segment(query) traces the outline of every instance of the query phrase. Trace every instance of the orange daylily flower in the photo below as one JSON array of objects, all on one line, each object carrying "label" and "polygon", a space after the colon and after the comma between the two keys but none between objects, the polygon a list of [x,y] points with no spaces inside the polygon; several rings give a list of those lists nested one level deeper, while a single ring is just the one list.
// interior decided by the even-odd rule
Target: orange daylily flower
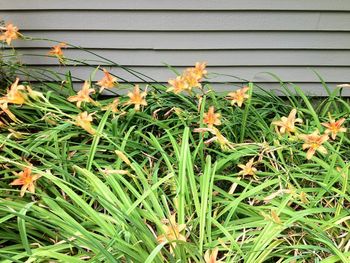
[{"label": "orange daylily flower", "polygon": [[231,105],[233,105],[237,104],[239,108],[240,107],[241,107],[244,101],[249,98],[249,94],[248,96],[247,92],[249,89],[249,87],[247,86],[232,92],[228,93],[228,95],[227,99],[230,100],[231,100]]},{"label": "orange daylily flower", "polygon": [[346,132],[347,129],[343,127],[341,127],[345,120],[345,118],[342,118],[336,121],[334,119],[330,119],[330,122],[328,123],[321,123],[323,126],[327,128],[325,131],[326,135],[327,134],[331,133],[331,137],[334,141],[335,137],[336,139],[337,133]]},{"label": "orange daylily flower", "polygon": [[113,113],[115,113],[119,112],[118,106],[119,104],[119,98],[117,98],[113,100],[113,102],[104,107],[101,107],[103,108],[101,109],[106,111],[110,109]]},{"label": "orange daylily flower", "polygon": [[35,193],[35,181],[40,178],[40,175],[35,175],[37,174],[32,175],[31,172],[31,168],[26,168],[16,175],[20,177],[9,184],[12,185],[22,185],[21,191],[20,192],[20,196],[23,197],[27,189],[32,193]]},{"label": "orange daylily flower", "polygon": [[[287,133],[290,134],[295,132],[296,131],[295,124],[298,123],[302,123],[302,121],[300,118],[296,118],[296,116],[297,110],[293,108],[288,117],[284,117],[284,116],[278,121],[274,121],[271,123],[277,127],[275,127],[277,132],[278,133],[283,134]],[[279,129],[278,131],[278,127],[280,127]]]},{"label": "orange daylily flower", "polygon": [[9,110],[8,106],[8,102],[9,103],[20,105],[24,104],[27,97],[22,93],[19,91],[27,89],[22,85],[18,85],[19,79],[20,78],[16,78],[16,80],[11,86],[8,90],[7,94],[4,97],[0,98],[0,106],[1,110],[7,114],[13,121],[18,122],[18,120],[13,113]]},{"label": "orange daylily flower", "polygon": [[208,127],[211,128],[215,125],[217,126],[221,125],[221,121],[220,120],[221,114],[217,113],[214,113],[214,108],[215,107],[211,106],[206,114],[205,112],[203,118],[203,122],[205,125],[206,123]]},{"label": "orange daylily flower", "polygon": [[25,87],[22,85],[18,85],[19,79],[20,78],[16,78],[15,82],[12,84],[7,93],[5,97],[0,98],[0,104],[7,103],[9,103],[21,105],[25,102],[26,96],[21,93],[20,90],[25,90]]},{"label": "orange daylily flower", "polygon": [[118,86],[117,78],[113,76],[105,69],[103,69],[104,75],[104,77],[99,81],[96,84],[101,87],[99,92],[101,93],[104,89],[109,89],[115,87],[117,84]]},{"label": "orange daylily flower", "polygon": [[209,132],[213,134],[215,136],[204,142],[207,145],[213,142],[213,141],[217,142],[220,146],[222,150],[224,150],[233,149],[234,147],[233,143],[232,143],[225,137],[224,137],[218,129],[214,127],[210,128],[200,128],[194,129],[194,132]]},{"label": "orange daylily flower", "polygon": [[186,82],[188,86],[188,91],[191,92],[192,88],[201,88],[200,78],[199,80],[198,77],[198,76],[191,67],[184,72],[183,77]]},{"label": "orange daylily flower", "polygon": [[245,176],[248,175],[255,177],[257,170],[253,165],[254,165],[254,158],[251,158],[245,165],[241,164],[238,164],[238,167],[242,169],[238,174],[241,175]]},{"label": "orange daylily flower", "polygon": [[146,103],[145,97],[147,96],[147,92],[140,92],[139,85],[135,85],[133,91],[134,92],[130,92],[126,95],[130,98],[129,101],[126,102],[126,105],[134,104],[135,105],[135,109],[136,111],[140,110],[140,106],[143,105],[143,106],[147,106],[147,101]]},{"label": "orange daylily flower", "polygon": [[176,79],[171,79],[167,82],[172,86],[166,90],[167,92],[172,91],[176,94],[177,94],[185,90],[189,90],[189,86],[187,82],[186,81],[183,76],[177,76]]},{"label": "orange daylily flower", "polygon": [[327,154],[328,153],[326,149],[322,144],[328,140],[329,138],[327,134],[319,135],[319,131],[316,129],[313,133],[309,134],[302,134],[298,136],[305,142],[302,146],[303,150],[308,149],[306,156],[307,159],[311,159],[312,157],[315,153],[317,151],[323,154]]},{"label": "orange daylily flower", "polygon": [[9,45],[10,45],[12,40],[18,39],[18,38],[20,34],[18,32],[18,27],[17,27],[10,23],[11,24],[7,24],[5,27],[1,27],[0,29],[2,30],[6,30],[0,36],[0,41],[4,41]]},{"label": "orange daylily flower", "polygon": [[78,127],[79,126],[85,130],[89,133],[93,135],[96,134],[96,130],[92,128],[91,122],[93,121],[92,115],[94,114],[89,114],[85,111],[83,112],[78,114],[75,119],[75,123]]},{"label": "orange daylily flower", "polygon": [[192,70],[192,74],[193,74],[198,78],[196,79],[200,80],[207,74],[207,70],[205,69],[207,64],[206,62],[196,62],[195,66]]},{"label": "orange daylily flower", "polygon": [[218,250],[218,248],[217,247],[210,251],[211,250],[208,250],[206,251],[204,257],[205,263],[223,263],[223,261],[219,260],[217,260]]},{"label": "orange daylily flower", "polygon": [[52,47],[50,52],[48,52],[48,55],[55,56],[59,59],[59,62],[63,63],[64,58],[64,54],[62,50],[62,48],[68,47],[66,43],[59,43],[59,44]]},{"label": "orange daylily flower", "polygon": [[90,93],[95,93],[95,90],[90,88],[90,82],[86,81],[85,82],[81,90],[79,91],[78,91],[77,95],[71,96],[66,99],[70,102],[76,102],[78,108],[80,108],[82,102],[90,102],[96,104],[94,100],[90,97]]},{"label": "orange daylily flower", "polygon": [[[176,219],[176,215],[175,213],[171,215],[171,216],[167,223],[162,225],[162,227],[164,234],[162,234],[157,237],[157,241],[160,243],[165,242],[170,242],[178,240],[186,242],[186,237],[180,233],[186,228],[186,224],[177,224]],[[172,243],[170,247],[170,252],[173,253],[173,248],[177,247],[176,246],[176,243]]]}]

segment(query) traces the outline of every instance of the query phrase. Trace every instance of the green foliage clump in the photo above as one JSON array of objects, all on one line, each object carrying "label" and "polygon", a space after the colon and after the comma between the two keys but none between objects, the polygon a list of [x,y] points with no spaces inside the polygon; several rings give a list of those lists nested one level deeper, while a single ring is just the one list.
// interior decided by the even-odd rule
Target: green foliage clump
[{"label": "green foliage clump", "polygon": [[[41,77],[34,74],[39,72],[19,66],[16,71],[37,77],[34,82],[16,80],[1,97],[0,156],[1,173],[0,180],[0,262],[221,262],[349,262],[349,157],[350,142],[346,129],[350,108],[347,99],[339,96],[339,88],[329,93],[329,97],[317,101],[317,106],[296,85],[289,91],[282,82],[281,87],[289,96],[280,97],[251,83],[226,95],[218,94],[206,79],[205,63],[199,63],[169,82],[171,87],[145,80],[143,92],[139,87],[125,81],[117,84],[120,79],[104,70],[105,77],[96,84],[91,77],[77,93],[73,74],[69,72],[64,76],[43,70]],[[102,86],[109,90],[112,86],[117,98],[103,95],[98,91]],[[60,53],[56,53],[62,64],[70,62]],[[134,88],[126,96],[122,89]],[[131,73],[144,78],[139,72]],[[45,78],[50,74],[51,81]]]}]

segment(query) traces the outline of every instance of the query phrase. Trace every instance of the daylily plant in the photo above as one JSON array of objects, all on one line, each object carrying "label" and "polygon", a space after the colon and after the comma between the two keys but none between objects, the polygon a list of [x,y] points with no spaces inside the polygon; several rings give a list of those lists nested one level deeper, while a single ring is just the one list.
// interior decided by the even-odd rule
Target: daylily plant
[{"label": "daylily plant", "polygon": [[[140,85],[131,86],[129,93],[123,93],[123,82],[120,91],[116,89],[118,78],[106,69],[96,65],[98,60],[70,59],[64,55],[66,44],[55,42],[54,47],[43,52],[52,57],[55,62],[75,61],[77,66],[97,68],[79,90],[65,97],[73,81],[81,79],[73,73],[60,76],[50,69],[39,71],[4,58],[5,73],[0,82],[6,83],[16,71],[34,83],[32,88],[17,78],[0,96],[0,165],[2,169],[0,208],[0,254],[10,261],[41,260],[87,261],[156,262],[199,262],[212,263],[235,262],[291,262],[296,259],[302,262],[316,260],[327,262],[338,260],[347,261],[348,241],[345,231],[348,227],[346,206],[349,195],[347,187],[350,155],[348,151],[349,142],[345,121],[350,112],[348,102],[335,94],[313,108],[314,101],[300,95],[279,99],[272,92],[253,96],[253,83],[222,96],[204,80],[208,74],[205,62],[199,62],[168,81],[169,89],[156,82],[151,90]],[[9,51],[14,40],[22,37],[17,27],[10,24],[0,28],[0,41]],[[107,68],[117,64],[96,54]],[[320,124],[329,108],[334,111],[327,121]],[[117,90],[116,97],[106,98],[103,93],[115,93],[108,89]],[[299,215],[308,215],[294,225],[290,219],[300,219]],[[98,69],[102,77],[91,83]],[[274,117],[276,111],[286,112],[285,116]],[[322,155],[332,151],[331,159]],[[40,178],[43,170],[48,168],[44,178]],[[87,50],[89,58],[96,53]],[[349,88],[350,84],[342,84],[341,88]],[[311,165],[305,158],[314,160]],[[320,159],[313,157],[317,151]],[[165,90],[174,94],[161,93]],[[34,38],[23,37],[26,41]]]}]

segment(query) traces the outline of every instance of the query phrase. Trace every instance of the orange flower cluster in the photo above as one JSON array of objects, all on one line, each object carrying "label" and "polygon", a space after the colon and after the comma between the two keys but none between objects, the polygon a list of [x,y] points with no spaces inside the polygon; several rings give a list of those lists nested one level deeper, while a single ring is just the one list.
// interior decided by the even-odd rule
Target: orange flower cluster
[{"label": "orange flower cluster", "polygon": [[[319,130],[316,129],[313,133],[309,134],[301,134],[297,137],[304,141],[302,148],[303,150],[307,150],[306,155],[306,159],[311,159],[317,151],[322,154],[326,154],[328,153],[327,149],[322,145],[329,140],[328,134],[331,134],[331,138],[335,140],[338,133],[346,132],[346,128],[342,127],[342,125],[345,121],[345,117],[337,120],[330,118],[330,123],[322,123],[323,126],[327,128],[323,134],[319,134]],[[297,132],[295,125],[297,123],[302,123],[302,120],[300,118],[296,118],[297,110],[293,108],[288,117],[283,116],[280,120],[272,122],[278,134],[286,134],[291,135]],[[237,166],[242,170],[237,174],[244,175],[250,175],[255,177],[257,170],[254,166],[254,157],[248,161],[245,165],[241,164]]]},{"label": "orange flower cluster", "polygon": [[[91,84],[86,80],[81,90],[75,95],[68,97],[67,100],[71,102],[76,102],[77,107],[80,108],[83,102],[89,103],[93,103],[94,105],[98,105],[90,96],[91,93],[95,93],[94,89],[90,88]],[[129,105],[134,104],[135,110],[139,111],[141,106],[146,106],[147,104],[145,98],[147,94],[146,92],[140,92],[140,89],[138,85],[135,85],[133,92],[129,92],[128,94],[129,100],[123,105]],[[81,113],[73,119],[75,120],[74,124],[85,129],[89,133],[93,135],[96,134],[96,130],[93,129],[91,125],[92,121],[92,115],[85,111]],[[119,104],[119,100],[117,97],[113,102],[108,105],[100,108],[103,110],[111,110],[111,112],[115,113],[119,112],[118,108]],[[106,79],[100,81],[100,85],[104,85],[103,82],[108,80]],[[114,79],[109,79],[110,81],[115,82]],[[104,76],[107,78],[107,75]]]},{"label": "orange flower cluster", "polygon": [[[319,134],[319,130],[315,130],[312,134],[301,134],[297,137],[304,141],[304,143],[302,146],[303,150],[309,149],[308,150],[305,157],[310,160],[317,151],[322,154],[326,154],[328,153],[327,149],[322,144],[329,140],[328,134],[331,134],[331,137],[334,141],[338,133],[346,132],[346,128],[343,128],[342,125],[346,119],[342,118],[337,121],[331,118],[329,123],[322,123],[323,126],[327,128],[323,135]],[[286,134],[291,135],[297,132],[295,125],[297,123],[302,123],[302,120],[300,118],[296,118],[297,110],[293,108],[288,117],[283,117],[277,121],[273,121],[272,124],[275,125],[276,132],[279,134]]]},{"label": "orange flower cluster", "polygon": [[166,90],[168,91],[166,92],[172,91],[176,94],[181,93],[179,92],[185,91],[189,92],[191,95],[192,89],[193,88],[201,88],[201,83],[200,83],[202,79],[207,73],[206,67],[206,63],[204,62],[196,62],[195,67],[189,68],[188,68],[184,71],[182,75],[178,76],[174,79],[171,79],[167,82],[172,86]]}]

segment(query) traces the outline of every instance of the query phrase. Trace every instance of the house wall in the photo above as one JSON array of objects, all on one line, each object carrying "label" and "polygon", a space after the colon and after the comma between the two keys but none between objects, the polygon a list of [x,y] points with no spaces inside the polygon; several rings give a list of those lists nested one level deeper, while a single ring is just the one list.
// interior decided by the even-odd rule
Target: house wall
[{"label": "house wall", "polygon": [[[256,82],[268,89],[279,87],[278,81],[267,72],[276,73],[282,80],[296,83],[311,93],[320,95],[323,91],[318,78],[313,70],[317,71],[332,87],[338,84],[350,82],[350,0],[252,0],[248,1],[232,0],[136,0],[130,1],[118,0],[31,0],[0,0],[0,17],[17,25],[26,36],[59,40],[87,48],[102,56],[143,73],[160,82],[165,82],[174,75],[164,64],[170,64],[180,70],[199,61],[207,61],[210,72],[220,73],[209,76],[218,90],[232,90],[232,83],[242,83],[239,78]],[[63,71],[62,67],[58,67],[57,60],[39,56],[47,53],[53,43],[46,41],[16,41],[15,46],[23,53],[36,55],[23,57],[23,63]],[[88,79],[93,69],[84,66],[69,66],[77,79]],[[71,58],[97,60],[93,56],[76,49],[69,49],[64,53]],[[140,78],[124,71],[116,69],[117,75],[130,81],[141,82]],[[109,63],[96,61],[90,63],[95,65]],[[99,72],[94,78],[100,78]]]}]

